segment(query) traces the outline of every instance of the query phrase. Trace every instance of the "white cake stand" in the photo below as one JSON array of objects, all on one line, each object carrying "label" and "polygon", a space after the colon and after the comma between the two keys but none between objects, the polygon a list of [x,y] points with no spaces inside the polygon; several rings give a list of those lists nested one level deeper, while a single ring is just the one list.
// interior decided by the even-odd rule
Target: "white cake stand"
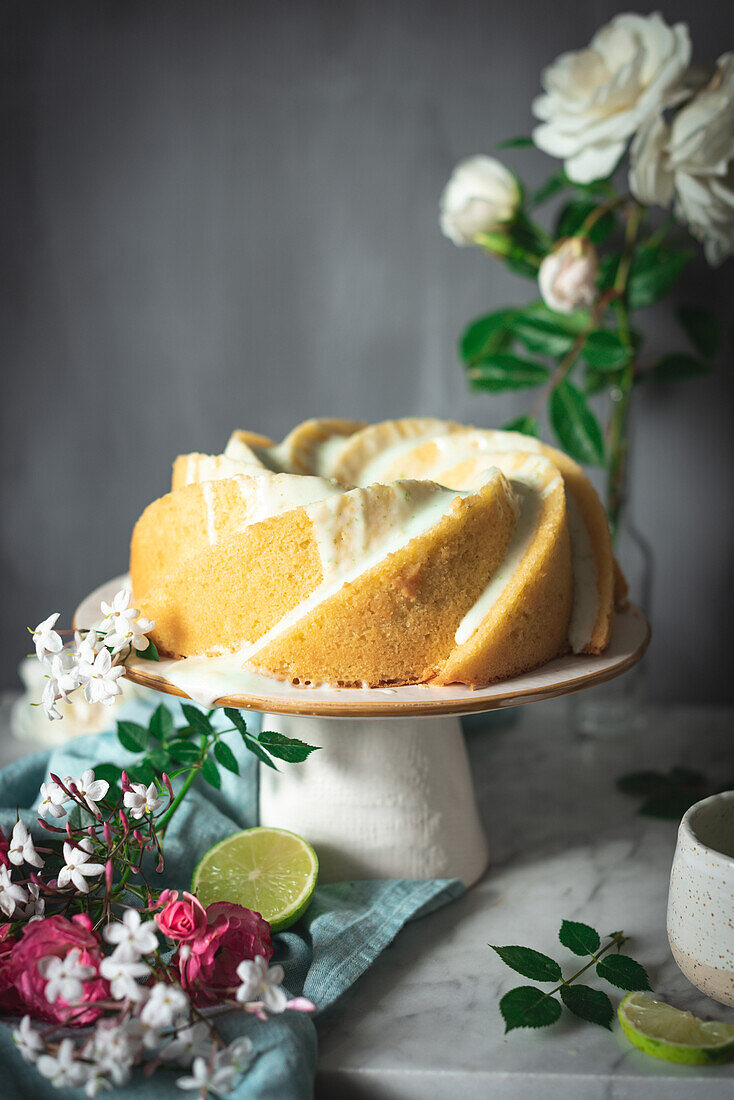
[{"label": "white cake stand", "polygon": [[[535,671],[476,691],[461,685],[439,687],[424,685],[384,689],[348,689],[298,686],[246,673],[241,692],[193,701],[266,713],[269,728],[321,747],[304,764],[283,766],[281,772],[260,768],[260,823],[290,829],[311,841],[319,856],[322,882],[363,878],[459,878],[469,887],[481,877],[488,863],[487,841],[477,813],[469,764],[458,716],[553,698],[605,682],[627,671],[641,659],[650,640],[650,626],[641,611],[632,605],[615,616],[610,646],[602,656],[562,657]],[[132,660],[126,667],[126,678],[154,690],[186,698],[191,697],[168,679],[182,662]],[[99,617],[99,601],[110,598],[126,580],[121,576],[96,589],[76,610],[75,626],[92,626]]]}]

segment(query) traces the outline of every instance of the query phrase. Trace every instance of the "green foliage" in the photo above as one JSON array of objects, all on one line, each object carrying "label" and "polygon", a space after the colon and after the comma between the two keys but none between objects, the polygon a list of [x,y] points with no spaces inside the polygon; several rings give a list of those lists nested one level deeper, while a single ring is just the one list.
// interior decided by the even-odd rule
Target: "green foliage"
[{"label": "green foliage", "polygon": [[570,185],[562,167],[552,174],[533,192],[530,202],[530,207],[537,207],[548,201]]},{"label": "green foliage", "polygon": [[681,305],[675,309],[675,317],[695,350],[708,359],[714,358],[719,350],[721,338],[718,322],[714,314],[709,310],[702,307]]},{"label": "green foliage", "polygon": [[552,357],[559,357],[565,355],[574,344],[575,336],[557,320],[544,317],[518,313],[513,319],[511,326],[512,334],[531,352],[546,355]]},{"label": "green foliage", "polygon": [[643,309],[655,303],[670,291],[678,280],[685,266],[693,256],[692,250],[677,249],[673,250],[660,246],[643,246],[636,251],[632,260],[627,286],[627,303],[631,310]]},{"label": "green foliage", "polygon": [[503,425],[503,431],[511,431],[535,437],[539,437],[540,431],[539,421],[534,417],[528,415],[524,415],[512,419]]},{"label": "green foliage", "polygon": [[511,322],[518,311],[512,309],[504,309],[479,318],[470,324],[462,335],[460,343],[461,360],[470,365],[481,361],[486,357],[505,350],[512,343]]},{"label": "green foliage", "polygon": [[517,945],[503,946],[490,945],[506,965],[525,976],[540,982],[557,983],[554,988],[546,992],[533,986],[520,986],[512,989],[501,998],[499,1005],[506,1032],[519,1028],[536,1028],[550,1026],[562,1016],[561,1002],[573,1015],[586,1022],[610,1029],[614,1013],[612,1002],[605,992],[577,982],[578,978],[593,967],[599,977],[624,990],[650,989],[647,973],[639,963],[627,956],[607,953],[613,948],[619,949],[626,940],[623,931],[611,933],[603,947],[601,936],[593,927],[580,922],[564,920],[559,931],[559,941],[577,956],[587,959],[584,965],[569,978],[564,980],[561,967],[552,957],[527,947]]},{"label": "green foliage", "polygon": [[617,779],[616,786],[621,793],[641,800],[637,811],[640,815],[678,822],[690,806],[711,794],[730,789],[734,786],[734,779],[712,785],[701,772],[675,765],[666,773],[651,771],[644,771],[629,773]]},{"label": "green foliage", "polygon": [[509,946],[501,947],[493,945],[489,945],[500,957],[505,964],[522,975],[537,981],[559,981],[563,975],[558,963],[549,956],[530,948],[519,946]]},{"label": "green foliage", "polygon": [[552,427],[561,445],[571,457],[582,463],[592,465],[602,465],[604,461],[604,446],[601,428],[584,395],[567,379],[562,379],[555,387],[551,395],[550,404],[550,418]]},{"label": "green foliage", "polygon": [[[599,206],[598,202],[593,198],[585,196],[574,196],[560,211],[555,228],[555,237],[558,239],[579,234]],[[595,244],[600,245],[607,241],[617,229],[617,216],[615,210],[609,210],[594,221],[583,233]]]},{"label": "green foliage", "polygon": [[621,339],[619,333],[606,330],[597,330],[589,334],[587,338],[581,353],[582,357],[590,366],[599,371],[605,371],[615,370],[625,365],[630,357],[630,352]]},{"label": "green foliage", "polygon": [[513,138],[506,139],[495,144],[495,149],[499,151],[504,149],[513,148],[518,148],[533,147],[533,139],[529,136],[518,136]]},{"label": "green foliage", "polygon": [[590,926],[579,922],[563,920],[559,934],[559,941],[576,955],[583,956],[595,953],[600,948],[601,940],[598,932]]},{"label": "green foliage", "polygon": [[148,639],[148,644],[144,650],[136,652],[136,656],[141,659],[145,659],[155,661],[159,661],[159,656],[158,651],[152,639]]},{"label": "green foliage", "polygon": [[548,379],[550,370],[542,364],[505,353],[499,353],[485,357],[468,368],[468,375],[472,388],[496,393],[537,386]]},{"label": "green foliage", "polygon": [[661,383],[675,382],[695,377],[699,377],[708,371],[708,367],[689,354],[681,353],[670,353],[660,357],[653,363],[650,373],[651,380]]},{"label": "green foliage", "polygon": [[312,746],[296,738],[290,738],[278,732],[263,731],[259,736],[259,743],[265,747],[270,754],[286,762],[293,763],[305,761],[310,754],[317,750],[318,746]]}]

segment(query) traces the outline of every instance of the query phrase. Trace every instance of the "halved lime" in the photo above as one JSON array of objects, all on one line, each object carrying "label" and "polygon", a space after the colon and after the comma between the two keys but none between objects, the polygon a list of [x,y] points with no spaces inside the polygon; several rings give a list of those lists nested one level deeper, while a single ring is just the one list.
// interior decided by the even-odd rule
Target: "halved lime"
[{"label": "halved lime", "polygon": [[308,907],[317,883],[318,861],[315,851],[305,840],[293,833],[282,829],[266,827],[255,827],[230,836],[207,851],[195,869],[192,880],[192,890],[204,906],[220,901],[238,904],[260,913],[270,924],[273,932],[282,931],[296,922]]},{"label": "halved lime", "polygon": [[704,1021],[687,1011],[682,1011],[639,992],[631,992],[624,997],[618,1009],[618,1017],[625,1035],[637,1047],[645,1053],[668,1061],[692,1065],[712,1064],[727,1061],[734,1056],[734,1026],[720,1021]]}]

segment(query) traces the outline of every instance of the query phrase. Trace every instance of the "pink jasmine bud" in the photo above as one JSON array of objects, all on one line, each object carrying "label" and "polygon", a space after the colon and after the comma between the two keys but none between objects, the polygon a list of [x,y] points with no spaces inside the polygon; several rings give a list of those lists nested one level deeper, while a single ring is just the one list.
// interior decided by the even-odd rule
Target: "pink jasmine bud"
[{"label": "pink jasmine bud", "polygon": [[63,789],[66,790],[65,786],[59,776],[54,773],[49,773],[51,781]]},{"label": "pink jasmine bud", "polygon": [[123,830],[123,835],[127,836],[129,832],[129,822],[127,816],[121,808],[118,812],[119,819],[121,823]]},{"label": "pink jasmine bud", "polygon": [[123,792],[128,792],[131,788],[130,782],[128,777],[126,771],[123,771],[121,775],[121,788]]},{"label": "pink jasmine bud", "polygon": [[109,822],[105,821],[102,830],[105,843],[109,846],[111,846],[112,840],[112,832],[110,827]]},{"label": "pink jasmine bud", "polygon": [[164,868],[164,859],[162,851],[160,854],[158,863],[156,867],[156,872],[161,873]]},{"label": "pink jasmine bud", "polygon": [[138,829],[133,829],[133,837],[141,848],[145,848],[146,841],[142,834]]},{"label": "pink jasmine bud", "polygon": [[107,890],[110,891],[112,887],[113,879],[113,870],[114,870],[112,861],[108,860],[105,864],[105,881]]},{"label": "pink jasmine bud", "polygon": [[87,829],[88,834],[92,839],[96,839],[96,832],[94,826],[89,825]]},{"label": "pink jasmine bud", "polygon": [[44,819],[39,817],[37,820],[40,827],[47,831],[58,833],[63,833],[64,829],[54,826],[49,823]]},{"label": "pink jasmine bud", "polygon": [[162,781],[172,799],[175,797],[171,781],[167,773],[162,773]]},{"label": "pink jasmine bud", "polygon": [[66,830],[67,834],[70,839],[73,839],[73,832],[71,826],[69,822],[67,822],[66,825]]}]

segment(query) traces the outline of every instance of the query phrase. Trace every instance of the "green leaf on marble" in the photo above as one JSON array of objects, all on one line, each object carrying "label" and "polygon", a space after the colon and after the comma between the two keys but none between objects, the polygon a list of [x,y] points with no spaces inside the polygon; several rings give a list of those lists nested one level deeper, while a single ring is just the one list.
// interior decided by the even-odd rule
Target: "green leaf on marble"
[{"label": "green leaf on marble", "polygon": [[574,984],[561,987],[560,992],[561,999],[567,1008],[575,1015],[583,1020],[596,1024],[610,1030],[614,1012],[612,1003],[607,995],[603,992],[582,984]]},{"label": "green leaf on marble", "polygon": [[646,970],[637,962],[628,956],[618,954],[616,955],[609,955],[600,960],[596,967],[597,975],[619,988],[627,991],[652,990]]},{"label": "green leaf on marble", "polygon": [[600,936],[596,930],[587,924],[567,920],[563,920],[559,933],[559,939],[561,943],[575,954],[581,956],[592,955],[599,949],[601,942]]},{"label": "green leaf on marble", "polygon": [[504,1020],[506,1033],[518,1028],[537,1028],[549,1026],[557,1021],[563,1012],[558,1001],[535,987],[521,986],[511,990],[502,997],[499,1007]]},{"label": "green leaf on marble", "polygon": [[501,947],[489,944],[505,964],[522,975],[538,981],[560,981],[562,977],[561,969],[558,963],[550,957],[542,953],[527,947],[513,945]]}]

